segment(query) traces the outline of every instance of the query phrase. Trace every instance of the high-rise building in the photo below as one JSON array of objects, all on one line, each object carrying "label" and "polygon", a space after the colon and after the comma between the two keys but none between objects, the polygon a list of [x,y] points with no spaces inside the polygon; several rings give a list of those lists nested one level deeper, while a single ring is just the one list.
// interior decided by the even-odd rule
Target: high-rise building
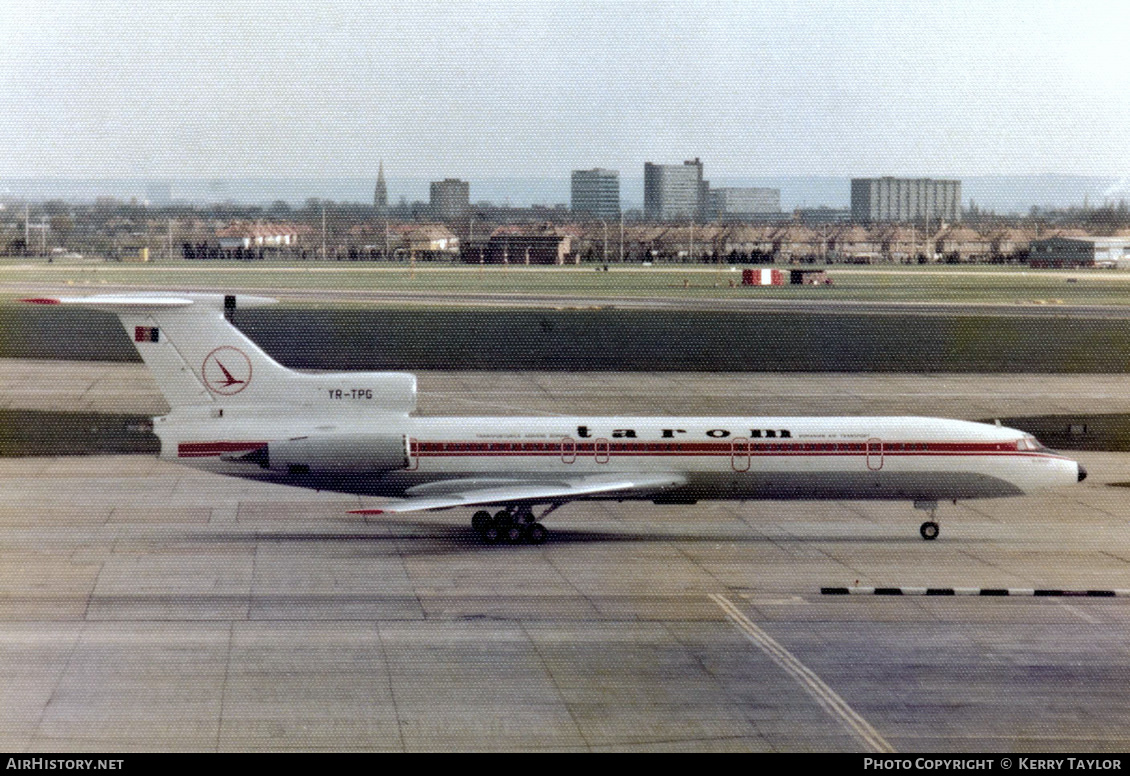
[{"label": "high-rise building", "polygon": [[452,220],[464,217],[469,209],[469,182],[456,179],[446,179],[442,181],[430,183],[430,203],[432,214],[440,220]]},{"label": "high-rise building", "polygon": [[571,181],[571,209],[574,214],[595,218],[616,219],[620,214],[620,192],[619,175],[617,171],[596,168],[591,170],[577,170],[572,172]]},{"label": "high-rise building", "polygon": [[736,220],[780,213],[780,190],[768,188],[745,188],[726,187],[709,189],[707,215],[710,220]]},{"label": "high-rise building", "polygon": [[649,162],[644,165],[644,209],[646,218],[664,221],[690,218],[699,220],[705,216],[710,182],[703,180],[703,165],[697,157],[680,165],[657,165]]},{"label": "high-rise building", "polygon": [[857,223],[909,222],[942,221],[957,222],[961,217],[961,182],[956,180],[881,178],[851,179],[851,206],[852,220]]},{"label": "high-rise building", "polygon": [[385,212],[388,207],[387,189],[383,171],[383,159],[379,164],[378,176],[374,192],[374,208],[379,212]]}]

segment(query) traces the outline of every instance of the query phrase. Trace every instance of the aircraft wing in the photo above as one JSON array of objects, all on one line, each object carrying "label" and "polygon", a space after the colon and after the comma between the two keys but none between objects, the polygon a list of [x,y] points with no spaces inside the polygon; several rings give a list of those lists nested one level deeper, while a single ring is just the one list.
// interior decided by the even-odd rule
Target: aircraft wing
[{"label": "aircraft wing", "polygon": [[551,481],[499,480],[452,480],[425,486],[421,492],[379,507],[370,509],[350,510],[350,514],[364,514],[401,513],[460,507],[533,503],[564,502],[587,496],[660,492],[683,485],[686,481],[682,475],[627,475],[615,478],[562,478]]}]

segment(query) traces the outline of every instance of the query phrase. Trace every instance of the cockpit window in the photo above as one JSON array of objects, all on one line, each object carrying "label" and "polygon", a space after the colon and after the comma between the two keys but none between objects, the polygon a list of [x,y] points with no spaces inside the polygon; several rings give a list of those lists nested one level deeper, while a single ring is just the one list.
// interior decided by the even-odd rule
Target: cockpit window
[{"label": "cockpit window", "polygon": [[1036,438],[1030,435],[1026,435],[1017,441],[1017,450],[1024,451],[1038,451],[1046,449]]}]

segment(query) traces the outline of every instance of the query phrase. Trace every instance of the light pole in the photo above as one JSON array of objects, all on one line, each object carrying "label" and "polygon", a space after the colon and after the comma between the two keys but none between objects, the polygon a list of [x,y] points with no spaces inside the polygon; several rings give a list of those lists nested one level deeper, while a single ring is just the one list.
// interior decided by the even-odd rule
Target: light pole
[{"label": "light pole", "polygon": [[[474,221],[476,217],[476,213],[472,212],[469,218],[469,233],[467,250],[469,251],[474,249]],[[482,273],[484,261],[481,247],[479,250],[479,258],[480,274]]]},{"label": "light pole", "polygon": [[624,218],[623,211],[620,211],[620,236],[619,257],[619,261],[621,265],[624,263]]}]

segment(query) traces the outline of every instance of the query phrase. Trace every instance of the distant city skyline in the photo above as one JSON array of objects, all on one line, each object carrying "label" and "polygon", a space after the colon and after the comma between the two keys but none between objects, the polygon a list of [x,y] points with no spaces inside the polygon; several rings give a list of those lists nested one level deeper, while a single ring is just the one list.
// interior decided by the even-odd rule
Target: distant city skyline
[{"label": "distant city skyline", "polygon": [[[0,208],[7,201],[60,199],[75,203],[92,202],[99,197],[111,197],[124,201],[135,200],[159,205],[178,202],[199,206],[226,202],[267,207],[280,200],[292,207],[300,207],[310,198],[373,206],[374,178],[344,176],[331,178],[127,178],[102,179],[48,178],[0,178]],[[963,208],[975,203],[979,209],[1005,214],[1025,214],[1034,206],[1042,209],[1071,207],[1116,205],[1123,200],[1130,201],[1130,178],[1051,175],[975,176],[962,179]],[[719,176],[710,181],[714,186],[768,188],[780,190],[780,207],[786,214],[800,208],[850,208],[851,179],[847,177],[806,176],[781,176],[754,178]],[[570,175],[545,178],[478,177],[470,181],[470,205],[488,202],[498,206],[570,206]],[[429,203],[431,179],[392,174],[386,167],[388,206],[404,203]],[[623,208],[628,211],[643,209],[643,178],[642,174],[621,176]]]},{"label": "distant city skyline", "polygon": [[906,0],[751,4],[739,2],[348,2],[337,0],[285,5],[249,0],[110,4],[87,0],[0,2],[0,177],[111,178],[376,177],[379,165],[420,179],[549,178],[599,166],[635,176],[646,161],[708,160],[712,180],[789,176],[883,176],[951,178],[1046,173],[1125,177],[1130,169],[1130,70],[1123,61],[1130,5],[1110,0],[957,0],[927,5]]}]

